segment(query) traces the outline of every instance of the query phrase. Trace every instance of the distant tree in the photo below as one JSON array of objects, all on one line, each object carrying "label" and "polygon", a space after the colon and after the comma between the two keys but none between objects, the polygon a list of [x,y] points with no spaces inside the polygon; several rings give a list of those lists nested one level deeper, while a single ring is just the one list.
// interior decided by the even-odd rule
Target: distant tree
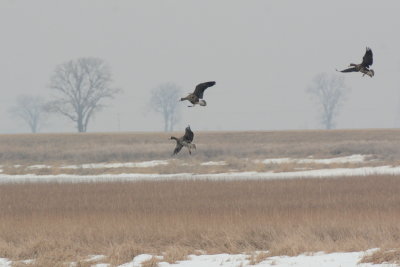
[{"label": "distant tree", "polygon": [[15,116],[23,120],[29,127],[32,133],[36,133],[38,131],[45,121],[47,116],[45,109],[44,110],[45,105],[45,101],[43,97],[30,95],[21,95],[17,97],[15,106],[10,109],[10,113]]},{"label": "distant tree", "polygon": [[163,83],[158,86],[151,91],[151,96],[149,105],[150,109],[158,113],[162,114],[164,121],[164,130],[165,132],[169,131],[173,131],[174,126],[176,125],[180,118],[180,111],[179,100],[181,95],[181,91],[180,87],[173,83]]},{"label": "distant tree", "polygon": [[57,66],[51,78],[49,87],[56,93],[53,100],[49,103],[47,107],[49,111],[62,115],[73,121],[76,125],[78,132],[86,132],[88,124],[93,115],[104,107],[103,101],[106,99],[112,99],[120,90],[111,86],[112,79],[110,70],[107,64],[103,60],[98,58],[89,57],[87,58],[80,58],[76,60],[72,60]]},{"label": "distant tree", "polygon": [[327,129],[333,129],[335,126],[335,118],[337,115],[345,100],[345,97],[348,91],[349,90],[345,84],[344,78],[340,76],[332,74],[333,75],[329,75],[325,73],[320,73],[314,77],[312,84],[306,91],[315,97],[320,106],[320,120],[322,124]]}]

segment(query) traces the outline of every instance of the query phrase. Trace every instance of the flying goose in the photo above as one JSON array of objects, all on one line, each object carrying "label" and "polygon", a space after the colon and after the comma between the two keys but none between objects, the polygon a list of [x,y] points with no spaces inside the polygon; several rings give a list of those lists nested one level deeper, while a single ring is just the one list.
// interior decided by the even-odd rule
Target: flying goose
[{"label": "flying goose", "polygon": [[192,106],[187,106],[189,107],[193,107],[197,104],[199,104],[201,106],[205,106],[207,105],[206,101],[202,99],[204,91],[209,87],[213,86],[217,83],[214,81],[208,81],[210,82],[206,82],[198,84],[195,89],[193,93],[191,93],[186,97],[180,99],[180,101],[188,100],[188,101],[192,103]]},{"label": "flying goose", "polygon": [[176,144],[177,143],[172,155],[175,155],[179,153],[182,148],[184,146],[188,148],[189,154],[191,154],[191,149],[196,149],[196,145],[191,143],[193,141],[194,135],[190,128],[190,126],[187,126],[185,130],[185,135],[179,138],[173,137],[172,135],[170,139],[176,140]]},{"label": "flying goose", "polygon": [[350,68],[339,71],[344,73],[349,72],[362,72],[364,77],[366,74],[372,78],[374,75],[374,71],[373,69],[369,69],[369,66],[373,64],[373,55],[372,51],[368,46],[366,49],[365,56],[364,54],[363,59],[362,63],[358,64],[351,63],[350,66]]}]

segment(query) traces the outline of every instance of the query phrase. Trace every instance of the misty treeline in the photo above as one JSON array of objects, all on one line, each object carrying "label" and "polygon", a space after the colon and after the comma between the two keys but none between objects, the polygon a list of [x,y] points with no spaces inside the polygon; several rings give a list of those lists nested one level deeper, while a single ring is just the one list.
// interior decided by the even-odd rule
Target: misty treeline
[{"label": "misty treeline", "polygon": [[[10,110],[10,114],[22,120],[29,128],[32,133],[38,132],[46,123],[50,114],[52,114],[63,117],[73,122],[78,132],[86,132],[89,124],[94,115],[105,107],[106,101],[112,99],[118,94],[122,92],[122,90],[113,86],[112,74],[108,65],[105,61],[99,58],[91,57],[85,57],[63,63],[57,66],[50,77],[49,89],[51,97],[46,100],[43,96],[33,95],[22,95],[18,96],[14,105]],[[180,87],[173,83],[166,83],[160,85],[152,90],[149,104],[150,110],[154,111],[161,114],[164,120],[164,131],[172,131],[179,120],[180,116],[180,109],[178,105],[178,101],[180,92]]]},{"label": "misty treeline", "polygon": [[35,133],[45,122],[49,114],[55,114],[66,118],[74,123],[78,132],[86,132],[88,125],[94,114],[103,108],[105,100],[114,98],[115,95],[121,92],[121,90],[112,86],[112,76],[108,64],[102,59],[90,57],[69,61],[61,64],[56,67],[50,78],[49,88],[51,91],[51,95],[50,99],[46,100],[42,96],[22,95],[18,97],[15,106],[10,109],[11,113],[24,121],[30,128],[31,132]]},{"label": "misty treeline", "polygon": [[[57,66],[50,77],[49,88],[49,99],[36,95],[19,95],[13,107],[9,110],[11,114],[24,122],[29,128],[32,133],[36,133],[46,125],[50,114],[63,117],[73,122],[78,132],[86,132],[89,124],[95,114],[104,108],[107,100],[111,100],[123,91],[113,85],[112,74],[108,65],[103,59],[92,57],[85,57],[63,63]],[[344,78],[334,74],[320,73],[315,76],[311,84],[306,91],[316,100],[320,122],[326,130],[335,128],[335,120],[345,101],[345,97],[349,90],[345,83]],[[177,84],[170,82],[160,84],[150,91],[150,98],[147,106],[149,110],[161,115],[164,123],[164,131],[173,131],[181,116],[181,106],[178,101],[182,90]]]}]

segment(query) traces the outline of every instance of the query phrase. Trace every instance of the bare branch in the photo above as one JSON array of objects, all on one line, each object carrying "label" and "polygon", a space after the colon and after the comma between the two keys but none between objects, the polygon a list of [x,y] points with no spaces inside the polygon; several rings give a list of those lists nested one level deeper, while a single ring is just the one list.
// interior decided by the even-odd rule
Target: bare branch
[{"label": "bare branch", "polygon": [[79,132],[85,132],[88,124],[93,114],[101,108],[103,100],[108,98],[112,98],[122,90],[111,87],[112,80],[110,71],[107,65],[102,59],[96,58],[80,58],[76,60],[67,62],[56,67],[55,71],[50,80],[50,88],[58,94],[52,102],[48,104],[48,109],[54,112],[67,117],[76,123]]}]

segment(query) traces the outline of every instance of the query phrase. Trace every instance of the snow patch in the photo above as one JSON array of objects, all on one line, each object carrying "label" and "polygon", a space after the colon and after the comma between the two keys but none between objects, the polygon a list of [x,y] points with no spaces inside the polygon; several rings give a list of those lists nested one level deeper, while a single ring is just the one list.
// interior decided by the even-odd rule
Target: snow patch
[{"label": "snow patch", "polygon": [[275,172],[241,172],[225,173],[203,174],[182,173],[172,174],[143,174],[137,173],[88,175],[72,175],[68,174],[50,175],[42,175],[28,174],[18,175],[0,174],[0,183],[25,182],[106,182],[118,181],[165,180],[175,179],[176,180],[252,180],[267,179],[322,178],[338,177],[359,176],[382,175],[400,175],[400,166],[393,167],[391,166],[379,166],[376,167],[342,168],[328,169],[308,170],[300,171],[273,173]]},{"label": "snow patch", "polygon": [[0,258],[0,267],[11,267],[13,262],[5,258]]},{"label": "snow patch", "polygon": [[89,262],[92,261],[98,261],[103,260],[107,258],[105,255],[89,255],[89,256],[85,261]]},{"label": "snow patch", "polygon": [[380,264],[374,265],[369,263],[363,264],[358,263],[365,254],[367,252],[348,252],[344,253],[331,253],[327,254],[323,253],[317,253],[313,255],[304,255],[304,254],[293,257],[283,256],[271,257],[267,260],[255,266],[261,267],[272,266],[284,267],[289,266],[297,266],[318,267],[322,266],[326,267],[347,266],[352,267],[352,266],[356,267],[382,266],[391,266],[393,265]]},{"label": "snow patch", "polygon": [[[275,164],[292,163],[305,164],[310,163],[323,164],[344,163],[359,163],[364,162],[367,156],[365,155],[357,154],[355,155],[341,157],[322,159],[315,159],[311,157],[309,158],[304,159],[282,158],[276,158],[266,159],[262,161],[261,162],[265,164]],[[260,161],[255,161],[258,162]]]},{"label": "snow patch", "polygon": [[[374,265],[369,263],[359,264],[360,259],[369,251],[364,252],[355,252],[333,253],[326,254],[322,252],[313,254],[304,254],[292,257],[286,256],[278,256],[266,258],[265,260],[251,266],[260,267],[287,267],[291,266],[308,267],[321,267],[319,266],[330,267],[344,266],[349,267],[388,267],[394,265],[388,264],[378,264]],[[164,267],[221,267],[244,266],[248,266],[250,262],[249,255],[243,254],[218,254],[214,255],[202,255],[198,256],[194,255],[190,255],[187,260],[181,261],[171,264],[162,261],[162,257],[156,257],[160,259],[159,267]],[[152,258],[153,255],[143,254],[135,257],[132,262],[121,265],[120,267],[141,267],[143,262]]]},{"label": "snow patch", "polygon": [[[393,264],[383,264],[359,263],[363,256],[370,253],[376,249],[372,249],[367,251],[355,252],[325,253],[323,252],[302,254],[297,256],[280,256],[268,257],[263,261],[251,266],[260,267],[288,267],[292,266],[307,267],[318,267],[322,266],[327,267],[335,267],[339,266],[354,267],[382,267],[397,266]],[[164,262],[162,256],[154,256],[160,261],[158,266],[163,267],[201,267],[205,266],[210,267],[217,267],[248,266],[250,262],[250,256],[247,254],[217,254],[215,255],[189,255],[187,260],[179,261],[173,264]],[[150,260],[153,256],[149,254],[142,254],[137,256],[130,262],[118,266],[121,267],[141,267],[143,262]],[[11,267],[13,262],[7,259],[0,258],[0,267]],[[90,261],[101,260],[106,256],[100,255],[95,255],[90,257]],[[110,266],[109,264],[99,263],[91,266],[102,267]]]},{"label": "snow patch", "polygon": [[199,165],[206,166],[223,166],[228,164],[224,161],[207,161],[209,162],[204,162]]},{"label": "snow patch", "polygon": [[[293,162],[297,161],[295,159],[287,158],[269,158],[271,159],[266,159],[261,161],[263,163],[266,164],[280,164]],[[261,160],[257,160],[254,162],[259,163],[260,161]]]},{"label": "snow patch", "polygon": [[31,170],[36,169],[47,169],[52,168],[52,166],[46,165],[30,165],[32,166],[28,166],[27,169],[33,169]]},{"label": "snow patch", "polygon": [[90,164],[72,165],[63,166],[60,168],[65,169],[89,169],[108,168],[121,168],[125,167],[128,168],[133,168],[137,167],[144,168],[153,167],[161,165],[168,165],[168,161],[166,160],[155,160],[151,161],[138,162],[124,163],[92,163]]}]

